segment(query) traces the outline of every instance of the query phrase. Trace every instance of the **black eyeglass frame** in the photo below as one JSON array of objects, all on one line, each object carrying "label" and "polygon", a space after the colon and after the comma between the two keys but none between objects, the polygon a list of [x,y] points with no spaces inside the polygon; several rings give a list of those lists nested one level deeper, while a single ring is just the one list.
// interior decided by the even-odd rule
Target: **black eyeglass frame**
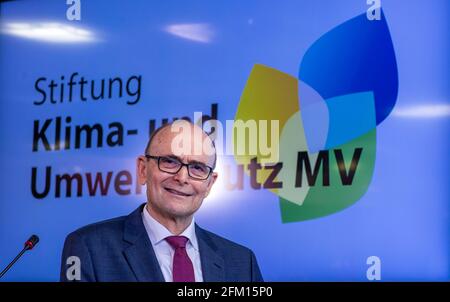
[{"label": "black eyeglass frame", "polygon": [[[205,178],[201,178],[194,176],[191,175],[189,167],[190,165],[199,164],[197,163],[184,163],[180,160],[177,158],[166,156],[155,156],[147,154],[143,155],[148,159],[152,159],[156,160],[158,165],[158,169],[163,172],[175,175],[185,166],[186,166],[188,173],[189,177],[190,177],[196,180],[207,180],[213,171],[213,168],[203,163],[200,163],[205,166],[210,170]],[[180,165],[179,169],[175,172],[161,169],[160,164],[160,159],[165,158],[178,161]]]}]

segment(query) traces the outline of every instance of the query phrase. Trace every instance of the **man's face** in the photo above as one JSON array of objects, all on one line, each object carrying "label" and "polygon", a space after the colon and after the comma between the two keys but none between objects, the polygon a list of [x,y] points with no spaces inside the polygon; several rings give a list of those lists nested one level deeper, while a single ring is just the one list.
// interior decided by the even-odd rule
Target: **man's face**
[{"label": "man's face", "polygon": [[[190,177],[185,165],[176,175],[161,171],[158,167],[158,161],[154,159],[148,159],[141,155],[137,161],[138,169],[139,183],[147,185],[147,197],[153,210],[166,217],[188,217],[194,214],[198,210],[201,205],[203,200],[208,194],[217,177],[217,173],[213,172],[206,180],[197,180]],[[155,136],[147,153],[153,156],[176,156],[182,163],[200,162],[212,167],[214,163],[214,155],[208,155],[203,152],[196,154],[192,152],[182,155],[172,150],[172,142],[176,136],[180,137],[180,134],[172,132],[170,126],[163,129]],[[191,142],[193,148],[204,140],[210,140],[203,132],[201,133],[202,141],[194,139],[195,135],[188,135],[183,142]],[[202,131],[197,126],[191,126],[192,131]]]}]

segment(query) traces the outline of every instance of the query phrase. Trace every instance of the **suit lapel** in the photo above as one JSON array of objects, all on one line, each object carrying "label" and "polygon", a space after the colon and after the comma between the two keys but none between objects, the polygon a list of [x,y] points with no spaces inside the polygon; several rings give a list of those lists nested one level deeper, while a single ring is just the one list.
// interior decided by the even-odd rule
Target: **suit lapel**
[{"label": "suit lapel", "polygon": [[[137,280],[137,281],[156,282],[163,282],[165,281],[154,251],[145,229],[141,214],[145,203],[129,215],[125,221],[124,232],[124,241],[128,244],[123,252],[126,259]],[[203,278],[204,282],[216,282],[225,281],[225,270],[224,259],[219,253],[216,245],[206,231],[195,225],[196,235],[198,241]]]},{"label": "suit lapel", "polygon": [[163,282],[165,281],[158,262],[154,251],[145,229],[141,215],[144,204],[128,216],[125,222],[124,231],[124,239],[129,245],[125,249],[123,253],[138,281],[150,281]]},{"label": "suit lapel", "polygon": [[218,252],[217,246],[214,243],[209,235],[202,229],[196,225],[196,232],[199,248],[201,265],[202,269],[203,279],[206,282],[216,282],[225,281],[224,260]]}]

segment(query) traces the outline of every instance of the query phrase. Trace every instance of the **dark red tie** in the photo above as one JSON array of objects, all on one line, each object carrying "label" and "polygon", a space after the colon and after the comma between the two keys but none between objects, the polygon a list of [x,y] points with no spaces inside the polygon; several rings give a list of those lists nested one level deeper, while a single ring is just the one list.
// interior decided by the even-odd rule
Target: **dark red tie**
[{"label": "dark red tie", "polygon": [[175,250],[173,261],[172,274],[173,272],[173,282],[195,282],[195,277],[194,272],[193,265],[186,251],[186,246],[188,238],[184,236],[170,236],[165,239]]}]

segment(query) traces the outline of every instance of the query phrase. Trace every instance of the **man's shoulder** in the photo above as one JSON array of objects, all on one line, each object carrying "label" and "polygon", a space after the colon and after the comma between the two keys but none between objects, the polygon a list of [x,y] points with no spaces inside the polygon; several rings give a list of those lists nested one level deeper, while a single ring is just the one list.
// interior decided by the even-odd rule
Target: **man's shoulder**
[{"label": "man's shoulder", "polygon": [[219,251],[226,251],[227,253],[236,254],[252,254],[253,252],[248,248],[242,245],[225,238],[217,234],[197,226],[197,227],[199,231],[197,236],[203,236],[205,240],[209,240],[211,242],[216,246]]},{"label": "man's shoulder", "polygon": [[99,238],[106,238],[114,236],[122,235],[124,228],[124,223],[127,217],[128,216],[121,216],[89,224],[78,229],[69,234],[68,237],[79,237],[84,240],[94,239]]}]

